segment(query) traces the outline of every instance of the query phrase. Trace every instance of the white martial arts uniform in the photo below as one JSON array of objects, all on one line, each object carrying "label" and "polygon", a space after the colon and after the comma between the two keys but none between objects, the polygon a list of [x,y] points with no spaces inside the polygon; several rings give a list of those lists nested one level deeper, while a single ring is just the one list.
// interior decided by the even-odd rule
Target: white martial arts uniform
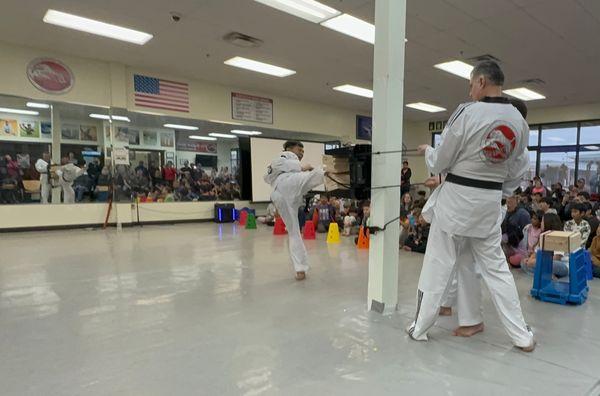
[{"label": "white martial arts uniform", "polygon": [[[416,320],[406,329],[414,340],[427,340],[427,331],[433,326],[457,270],[459,279],[459,290],[476,284],[472,282],[460,284],[461,274],[465,274],[471,279],[476,278],[475,265],[490,291],[492,299],[507,332],[516,346],[529,347],[533,342],[533,335],[524,320],[515,283],[501,248],[501,198],[512,194],[529,167],[529,160],[527,150],[529,127],[518,111],[509,103],[474,102],[461,105],[450,118],[438,147],[426,149],[425,157],[428,169],[434,174],[446,173],[469,179],[500,184],[502,189],[479,188],[446,181],[433,192],[429,206],[424,209],[432,211],[431,226],[428,243],[418,287]],[[472,256],[459,263],[462,252],[470,252]]]},{"label": "white martial arts uniform", "polygon": [[296,272],[305,272],[309,269],[307,253],[301,236],[298,218],[298,211],[303,202],[303,196],[310,190],[324,183],[324,173],[322,169],[314,169],[310,171],[302,171],[299,159],[293,152],[285,151],[273,160],[268,169],[268,173],[264,176],[264,180],[273,187],[271,199],[286,225],[289,239],[289,246],[290,256]]},{"label": "white martial arts uniform", "polygon": [[36,161],[35,166],[36,171],[40,174],[40,182],[41,204],[48,204],[49,195],[51,190],[51,187],[48,176],[49,175],[48,170],[49,163],[44,160],[40,158]]},{"label": "white martial arts uniform", "polygon": [[59,177],[59,183],[62,189],[63,193],[63,203],[75,203],[75,193],[72,187],[74,180],[78,177],[84,173],[84,170],[78,167],[72,163],[68,163],[64,165],[56,172]]}]

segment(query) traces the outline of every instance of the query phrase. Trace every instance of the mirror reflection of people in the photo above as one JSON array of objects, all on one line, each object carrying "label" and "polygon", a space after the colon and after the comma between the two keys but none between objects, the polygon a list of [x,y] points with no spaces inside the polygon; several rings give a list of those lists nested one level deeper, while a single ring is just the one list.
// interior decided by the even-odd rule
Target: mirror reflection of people
[{"label": "mirror reflection of people", "polygon": [[48,204],[51,188],[49,176],[49,167],[51,163],[50,153],[44,152],[41,158],[36,161],[35,166],[36,171],[40,174],[40,185],[41,197],[40,202],[43,204]]},{"label": "mirror reflection of people", "polygon": [[61,161],[61,166],[56,172],[59,177],[59,184],[61,187],[63,195],[63,203],[70,204],[75,202],[75,192],[73,188],[73,183],[78,176],[83,175],[84,169],[78,167],[70,161],[70,157],[63,157]]}]

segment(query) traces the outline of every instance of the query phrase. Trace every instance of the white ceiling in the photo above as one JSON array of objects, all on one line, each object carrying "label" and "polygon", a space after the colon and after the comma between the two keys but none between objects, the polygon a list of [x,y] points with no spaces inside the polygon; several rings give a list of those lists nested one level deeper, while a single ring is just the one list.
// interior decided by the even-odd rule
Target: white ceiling
[{"label": "white ceiling", "polygon": [[[21,0],[2,0],[0,37],[3,41],[97,59],[115,61],[184,77],[202,79],[238,87],[345,107],[360,112],[369,112],[371,100],[333,91],[331,87],[347,83],[368,87],[372,85],[373,46],[250,0],[103,0],[38,0],[25,3]],[[522,86],[521,80],[539,78],[546,84],[528,86],[548,96],[546,101],[530,102],[530,107],[547,107],[600,101],[600,44],[600,0],[408,0],[405,91],[406,102],[424,101],[452,109],[459,103],[467,100],[467,81],[433,68],[434,64],[453,59],[467,59],[487,53],[501,59],[507,79],[507,88]],[[42,18],[48,7],[153,33],[155,37],[145,46],[137,46],[44,24]],[[236,55],[248,57],[296,70],[296,75],[282,79],[224,66],[223,61]],[[320,0],[333,7],[372,22],[374,18],[374,0]],[[243,49],[225,42],[222,37],[233,30],[264,40],[261,48]],[[405,108],[405,116],[412,121],[447,117],[448,113],[435,115]],[[171,22],[169,11],[177,11],[184,16],[179,23]]]}]

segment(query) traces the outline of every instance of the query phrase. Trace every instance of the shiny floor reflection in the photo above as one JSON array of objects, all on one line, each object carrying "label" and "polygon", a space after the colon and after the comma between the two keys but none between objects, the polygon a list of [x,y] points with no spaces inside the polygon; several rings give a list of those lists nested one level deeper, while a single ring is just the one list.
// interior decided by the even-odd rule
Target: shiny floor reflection
[{"label": "shiny floor reflection", "polygon": [[323,233],[307,243],[313,267],[306,282],[295,282],[288,262],[286,237],[274,237],[271,229],[245,230],[232,225],[206,223],[169,226],[149,226],[115,231],[86,230],[4,234],[0,235],[0,372],[2,395],[398,395],[566,395],[600,394],[600,302],[598,281],[592,282],[590,299],[581,307],[565,307],[536,301],[527,296],[532,278],[515,273],[527,322],[534,328],[540,346],[531,356],[513,350],[485,293],[486,332],[471,339],[455,339],[448,330],[456,326],[456,318],[442,318],[432,332],[429,344],[408,341],[402,329],[414,314],[414,297],[422,256],[401,252],[399,311],[388,318],[366,311],[367,252],[356,250],[348,237],[339,246],[327,246]]}]

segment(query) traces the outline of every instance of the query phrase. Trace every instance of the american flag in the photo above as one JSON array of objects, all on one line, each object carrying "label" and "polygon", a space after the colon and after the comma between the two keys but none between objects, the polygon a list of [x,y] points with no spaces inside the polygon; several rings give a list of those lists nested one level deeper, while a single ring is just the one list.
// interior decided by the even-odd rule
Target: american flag
[{"label": "american flag", "polygon": [[144,107],[183,112],[189,112],[189,88],[187,83],[183,83],[135,74],[134,81],[135,105]]}]

